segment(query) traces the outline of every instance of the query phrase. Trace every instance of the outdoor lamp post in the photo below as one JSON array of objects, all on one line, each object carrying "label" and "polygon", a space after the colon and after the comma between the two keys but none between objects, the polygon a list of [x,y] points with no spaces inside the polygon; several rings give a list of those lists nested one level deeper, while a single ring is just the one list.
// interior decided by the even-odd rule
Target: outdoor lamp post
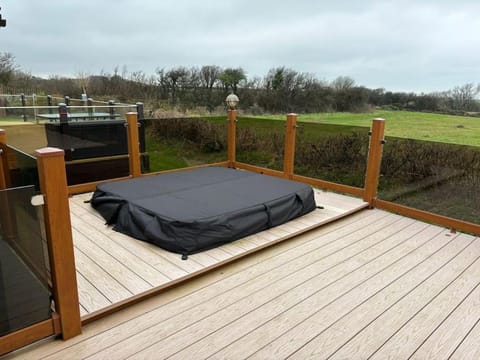
[{"label": "outdoor lamp post", "polygon": [[235,110],[237,105],[239,102],[239,100],[238,96],[232,93],[233,94],[228,95],[225,100],[230,111],[231,110]]},{"label": "outdoor lamp post", "polygon": [[228,107],[228,152],[227,150],[228,158],[228,166],[232,168],[236,167],[235,166],[236,148],[235,139],[236,141],[236,107],[239,102],[239,97],[232,93],[232,94],[228,95],[225,101]]}]

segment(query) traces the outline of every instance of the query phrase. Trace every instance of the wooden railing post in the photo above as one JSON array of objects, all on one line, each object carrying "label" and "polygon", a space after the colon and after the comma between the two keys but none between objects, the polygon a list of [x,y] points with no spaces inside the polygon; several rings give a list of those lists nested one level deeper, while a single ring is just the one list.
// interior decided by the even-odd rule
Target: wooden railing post
[{"label": "wooden railing post", "polygon": [[68,192],[64,156],[64,150],[46,147],[35,151],[37,162],[40,184],[40,191],[45,196],[44,214],[49,253],[55,303],[55,308],[59,315],[62,335],[65,340],[81,333],[81,325],[73,244],[68,196]]},{"label": "wooden railing post", "polygon": [[232,168],[235,167],[236,155],[236,124],[237,120],[236,117],[237,111],[229,109],[228,112],[228,140],[227,138],[228,144],[228,161],[229,165],[228,166]]},{"label": "wooden railing post", "polygon": [[296,126],[297,118],[297,114],[291,113],[287,115],[286,126],[285,144],[284,153],[284,169],[285,177],[292,179],[294,171],[295,149],[296,132],[297,124]]},{"label": "wooden railing post", "polygon": [[9,175],[8,164],[7,154],[6,150],[6,146],[7,142],[5,130],[1,129],[0,130],[0,190],[6,189],[8,186],[8,180],[7,175]]},{"label": "wooden railing post", "polygon": [[374,118],[372,125],[369,149],[364,191],[364,195],[363,199],[370,204],[370,207],[373,207],[373,202],[376,197],[379,183],[380,169],[382,157],[382,153],[384,142],[384,134],[385,120],[381,118]]},{"label": "wooden railing post", "polygon": [[126,114],[127,124],[128,150],[129,150],[129,163],[130,175],[133,177],[140,177],[141,175],[140,154],[140,150],[138,126],[138,116],[136,112],[129,112]]}]

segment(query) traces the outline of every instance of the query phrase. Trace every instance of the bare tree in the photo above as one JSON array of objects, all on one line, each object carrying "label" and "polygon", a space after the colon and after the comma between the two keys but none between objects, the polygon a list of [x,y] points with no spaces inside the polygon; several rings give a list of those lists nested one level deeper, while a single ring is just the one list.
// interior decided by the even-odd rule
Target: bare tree
[{"label": "bare tree", "polygon": [[7,52],[0,52],[0,85],[8,85],[8,84],[12,78],[17,67],[15,63],[15,58],[11,53]]},{"label": "bare tree", "polygon": [[480,92],[480,84],[467,83],[462,86],[458,86],[453,89],[449,92],[449,96],[451,100],[451,106],[453,110],[459,110],[466,111],[473,110],[475,106],[475,98]]},{"label": "bare tree", "polygon": [[202,86],[208,89],[212,89],[219,80],[222,70],[219,66],[213,65],[207,65],[202,67],[200,70],[200,79]]},{"label": "bare tree", "polygon": [[90,79],[90,74],[85,71],[78,71],[76,74],[76,81],[83,95],[84,94],[88,94],[88,90]]},{"label": "bare tree", "polygon": [[332,88],[336,90],[336,91],[340,91],[349,89],[355,86],[355,81],[351,78],[347,76],[340,76],[333,80],[331,84]]}]

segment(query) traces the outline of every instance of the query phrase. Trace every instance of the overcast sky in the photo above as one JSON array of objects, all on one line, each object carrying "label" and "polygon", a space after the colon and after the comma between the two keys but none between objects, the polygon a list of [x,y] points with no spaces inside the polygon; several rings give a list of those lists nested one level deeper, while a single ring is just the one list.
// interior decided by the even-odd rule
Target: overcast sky
[{"label": "overcast sky", "polygon": [[383,87],[387,90],[425,92],[445,90],[470,82],[480,83],[480,0],[395,0],[391,1],[353,0],[334,1],[314,0],[277,1],[269,0],[225,0],[219,1],[201,0],[48,0],[0,0],[2,18],[7,19],[7,28],[0,28],[0,52],[11,52],[22,69],[38,76],[59,75],[74,75],[80,73],[98,74],[102,71],[112,73],[115,66],[126,67],[129,72],[140,70],[153,75],[156,68],[184,66],[218,65],[222,67],[242,67],[249,77],[265,75],[271,67],[285,66],[300,72],[313,73],[320,79],[329,81],[340,75],[352,77],[358,84],[373,88]]}]

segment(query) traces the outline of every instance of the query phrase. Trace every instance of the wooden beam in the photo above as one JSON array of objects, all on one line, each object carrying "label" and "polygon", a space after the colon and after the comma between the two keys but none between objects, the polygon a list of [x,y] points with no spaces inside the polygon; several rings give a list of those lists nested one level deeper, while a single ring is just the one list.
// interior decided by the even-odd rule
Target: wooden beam
[{"label": "wooden beam", "polygon": [[7,155],[7,142],[6,133],[4,129],[0,129],[0,190],[6,189],[7,188],[9,184],[8,183],[7,175],[9,175]]},{"label": "wooden beam", "polygon": [[297,114],[291,113],[287,115],[286,126],[285,144],[284,153],[284,172],[287,178],[292,179],[294,171],[295,151],[296,130],[297,126],[296,124],[297,120]]},{"label": "wooden beam", "polygon": [[236,126],[237,118],[236,120],[237,110],[228,110],[228,133],[227,142],[228,148],[227,152],[228,156],[229,167],[234,167],[236,156]]},{"label": "wooden beam", "polygon": [[376,197],[378,188],[381,162],[384,139],[385,120],[381,118],[375,118],[373,121],[368,156],[367,168],[366,172],[365,183],[364,200],[369,203],[371,208],[373,206],[373,202]]},{"label": "wooden beam", "polygon": [[79,194],[87,192],[95,191],[96,187],[100,184],[106,182],[124,180],[132,178],[131,176],[128,176],[124,177],[116,178],[105,180],[103,180],[92,182],[82,184],[72,185],[68,186],[68,193],[71,197],[71,195]]},{"label": "wooden beam", "polygon": [[309,184],[313,186],[338,192],[353,195],[359,197],[363,197],[364,193],[364,189],[351,186],[326,181],[299,175],[293,175],[292,180],[293,180]]},{"label": "wooden beam", "polygon": [[373,203],[374,207],[396,213],[405,216],[424,221],[433,223],[455,230],[463,231],[477,235],[480,235],[480,224],[477,224],[464,221],[433,213],[426,211],[413,208],[399,204],[383,200],[375,199]]},{"label": "wooden beam", "polygon": [[237,168],[246,170],[258,173],[277,177],[284,178],[285,178],[285,173],[281,171],[265,168],[257,166],[239,162],[234,162],[234,167]]},{"label": "wooden beam", "polygon": [[52,318],[11,333],[0,338],[0,356],[42,339],[46,337],[58,334],[55,330],[55,320],[52,316]]},{"label": "wooden beam", "polygon": [[230,163],[228,161],[224,161],[222,162],[204,164],[187,167],[174,169],[165,170],[154,172],[142,174],[142,177],[144,177],[162,174],[179,172],[201,168],[216,166],[219,167],[229,167]]},{"label": "wooden beam", "polygon": [[[6,191],[0,193],[0,205],[2,208],[2,215],[0,219],[0,223],[3,230],[3,235],[7,241],[13,244],[15,243],[17,231],[17,223],[14,215],[15,207],[10,206],[8,194]],[[10,178],[10,170],[8,157],[8,153],[6,132],[2,129],[0,129],[0,190],[8,189],[11,185]]]},{"label": "wooden beam", "polygon": [[138,128],[138,117],[136,112],[128,112],[126,115],[127,125],[128,123],[127,132],[128,143],[129,155],[129,159],[130,175],[135,178],[141,176],[140,153],[140,148]]},{"label": "wooden beam", "polygon": [[44,212],[45,216],[45,222],[55,303],[55,308],[60,317],[62,335],[65,340],[81,333],[81,327],[75,263],[68,196],[64,157],[64,151],[59,149],[46,147],[35,151],[38,168],[41,192],[45,198]]}]

